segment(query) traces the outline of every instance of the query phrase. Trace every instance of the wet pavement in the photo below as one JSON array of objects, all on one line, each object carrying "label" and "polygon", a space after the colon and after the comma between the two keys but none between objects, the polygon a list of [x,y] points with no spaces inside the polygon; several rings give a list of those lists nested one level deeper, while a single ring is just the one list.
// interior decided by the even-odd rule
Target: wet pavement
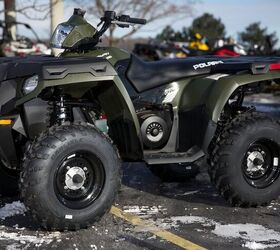
[{"label": "wet pavement", "polygon": [[[139,249],[182,249],[178,246],[185,240],[195,243],[198,248],[192,247],[188,249],[197,249],[202,248],[213,249],[280,249],[280,200],[275,201],[266,207],[242,209],[230,207],[217,193],[210,183],[205,162],[201,164],[201,173],[194,179],[188,180],[184,183],[163,183],[151,173],[144,163],[125,163],[123,167],[123,183],[114,207],[121,209],[126,214],[132,214],[134,219],[140,218],[146,225],[136,225],[110,213],[105,216],[97,223],[88,229],[72,232],[48,232],[41,229],[32,219],[28,212],[24,210],[22,203],[18,202],[18,197],[2,198],[0,204],[0,249],[14,250],[19,249],[71,249],[75,250],[100,249],[126,249],[130,250]],[[156,236],[154,232],[158,230],[163,236],[165,232],[171,232],[175,239],[171,244],[170,235],[166,237]]]}]

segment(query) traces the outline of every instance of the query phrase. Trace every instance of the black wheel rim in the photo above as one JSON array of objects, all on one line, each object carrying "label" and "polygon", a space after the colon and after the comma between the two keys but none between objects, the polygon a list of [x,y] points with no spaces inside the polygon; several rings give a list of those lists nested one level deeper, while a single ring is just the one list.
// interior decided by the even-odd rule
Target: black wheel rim
[{"label": "black wheel rim", "polygon": [[61,203],[68,207],[72,209],[79,209],[87,207],[93,203],[97,199],[101,193],[104,185],[105,175],[104,168],[102,163],[94,154],[87,152],[83,151],[79,151],[71,154],[64,158],[57,169],[55,174],[54,185],[55,190],[57,197]]},{"label": "black wheel rim", "polygon": [[260,139],[251,144],[246,152],[242,162],[242,167],[243,175],[246,181],[252,186],[259,189],[268,187],[277,179],[279,178],[280,169],[279,166],[279,145],[271,140],[265,139]]}]

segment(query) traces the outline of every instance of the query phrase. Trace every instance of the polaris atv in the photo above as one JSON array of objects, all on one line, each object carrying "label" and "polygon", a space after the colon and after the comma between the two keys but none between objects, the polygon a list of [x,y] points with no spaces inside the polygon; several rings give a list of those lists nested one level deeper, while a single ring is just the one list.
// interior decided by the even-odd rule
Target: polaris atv
[{"label": "polaris atv", "polygon": [[51,38],[51,46],[66,49],[59,57],[45,56],[31,56],[23,58],[1,58],[0,91],[1,112],[0,123],[0,137],[1,173],[0,178],[1,194],[16,193],[18,185],[23,200],[35,218],[47,229],[72,230],[87,227],[109,210],[120,187],[122,161],[143,161],[160,171],[163,164],[177,164],[181,166],[195,162],[206,156],[209,162],[209,172],[213,183],[224,197],[232,205],[249,207],[263,205],[278,197],[280,192],[279,163],[280,125],[270,117],[255,111],[254,107],[243,106],[243,99],[246,94],[260,91],[264,84],[280,82],[280,57],[241,57],[237,58],[203,57],[146,62],[122,50],[96,46],[102,34],[113,24],[123,28],[133,24],[144,24],[146,20],[133,18],[126,15],[117,16],[114,11],[106,11],[101,20],[102,27],[98,31],[84,20],[84,11],[76,8],[69,21],[59,24]]}]

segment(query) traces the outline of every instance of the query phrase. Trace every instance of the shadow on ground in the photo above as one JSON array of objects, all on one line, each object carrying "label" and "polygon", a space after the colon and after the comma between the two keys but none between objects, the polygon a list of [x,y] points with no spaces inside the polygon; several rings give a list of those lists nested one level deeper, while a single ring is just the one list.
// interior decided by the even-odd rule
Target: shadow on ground
[{"label": "shadow on ground", "polygon": [[[157,177],[152,174],[145,164],[141,163],[126,163],[123,167],[124,171],[123,182],[122,184],[137,190],[150,193],[159,196],[161,196],[173,199],[181,200],[192,203],[200,203],[211,206],[228,206],[228,205],[223,198],[219,196],[216,190],[212,185],[209,178],[207,171],[207,167],[205,164],[201,168],[201,172],[194,178],[187,179],[186,182],[181,183],[175,182],[167,183],[163,182]],[[196,195],[187,195],[188,194],[194,194]]]}]

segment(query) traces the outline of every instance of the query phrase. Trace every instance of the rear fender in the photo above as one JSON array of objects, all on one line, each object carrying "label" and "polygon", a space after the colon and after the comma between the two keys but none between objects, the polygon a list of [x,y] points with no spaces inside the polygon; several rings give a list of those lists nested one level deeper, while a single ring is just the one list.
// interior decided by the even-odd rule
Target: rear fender
[{"label": "rear fender", "polygon": [[230,75],[219,75],[222,76],[218,79],[213,81],[205,96],[205,107],[207,115],[209,118],[208,126],[205,132],[202,147],[205,153],[207,152],[210,144],[216,132],[217,123],[223,111],[226,104],[231,96],[239,87],[244,86],[251,83],[268,80],[279,79],[280,77],[280,72],[270,72],[266,74],[252,75],[253,74]]},{"label": "rear fender", "polygon": [[279,79],[280,77],[280,72],[275,71],[265,74],[259,74],[257,75],[247,74],[224,76],[213,82],[211,86],[205,99],[206,110],[210,118],[213,122],[217,123],[222,112],[231,95],[233,94],[235,90],[241,86],[256,82],[268,80]]},{"label": "rear fender", "polygon": [[179,137],[182,145],[180,146],[184,151],[192,145],[197,145],[202,148],[205,153],[209,145],[215,134],[217,123],[226,104],[231,96],[237,88],[254,82],[277,79],[280,79],[280,72],[273,71],[265,74],[252,75],[252,74],[229,75],[225,74],[217,74],[204,77],[195,77],[182,80],[179,82],[178,86],[180,86],[178,93],[172,104],[178,107],[179,114],[181,114],[180,119]]}]

